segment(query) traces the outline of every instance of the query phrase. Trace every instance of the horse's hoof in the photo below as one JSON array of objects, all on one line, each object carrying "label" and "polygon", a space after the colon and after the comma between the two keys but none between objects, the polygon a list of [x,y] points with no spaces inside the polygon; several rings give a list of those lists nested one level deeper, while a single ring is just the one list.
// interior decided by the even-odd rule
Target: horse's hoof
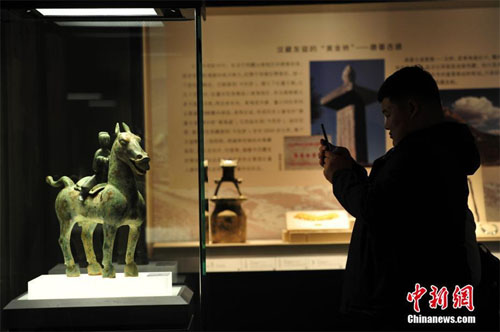
[{"label": "horse's hoof", "polygon": [[66,273],[67,277],[79,277],[80,275],[80,270],[78,265],[74,265],[66,267]]},{"label": "horse's hoof", "polygon": [[133,262],[126,265],[124,270],[126,278],[127,277],[137,277],[138,275],[138,269],[135,263]]},{"label": "horse's hoof", "polygon": [[101,275],[102,273],[102,269],[99,263],[92,263],[87,266],[88,274],[89,275]]},{"label": "horse's hoof", "polygon": [[115,270],[113,266],[114,265],[109,265],[111,266],[104,267],[103,272],[103,278],[115,278]]}]

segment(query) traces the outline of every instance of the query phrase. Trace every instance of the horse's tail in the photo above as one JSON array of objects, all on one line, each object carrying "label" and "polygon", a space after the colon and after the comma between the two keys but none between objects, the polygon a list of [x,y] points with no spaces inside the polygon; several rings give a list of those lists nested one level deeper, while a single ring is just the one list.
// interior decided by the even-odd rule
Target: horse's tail
[{"label": "horse's tail", "polygon": [[74,183],[70,178],[66,176],[62,176],[59,180],[55,181],[53,180],[52,176],[47,176],[46,178],[46,182],[50,185],[54,187],[60,187],[63,183],[64,185],[64,187],[73,186],[74,184]]}]

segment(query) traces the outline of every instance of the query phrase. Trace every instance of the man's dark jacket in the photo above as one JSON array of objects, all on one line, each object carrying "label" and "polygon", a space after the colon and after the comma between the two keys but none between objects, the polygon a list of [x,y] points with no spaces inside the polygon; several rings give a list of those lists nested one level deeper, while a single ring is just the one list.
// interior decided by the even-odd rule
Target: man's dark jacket
[{"label": "man's dark jacket", "polygon": [[450,305],[454,285],[464,286],[470,282],[470,272],[467,262],[465,246],[465,225],[468,196],[467,176],[473,174],[480,165],[479,154],[472,136],[466,125],[450,122],[444,122],[410,134],[395,147],[374,162],[370,175],[358,164],[352,169],[338,170],[333,177],[334,194],[345,209],[356,218],[349,249],[343,288],[342,312],[378,317],[394,315],[398,311],[409,313],[413,312],[413,304],[406,300],[407,293],[414,291],[416,282],[427,288],[427,292],[420,302],[420,306],[429,308],[431,285],[439,287],[447,286],[450,296]]}]

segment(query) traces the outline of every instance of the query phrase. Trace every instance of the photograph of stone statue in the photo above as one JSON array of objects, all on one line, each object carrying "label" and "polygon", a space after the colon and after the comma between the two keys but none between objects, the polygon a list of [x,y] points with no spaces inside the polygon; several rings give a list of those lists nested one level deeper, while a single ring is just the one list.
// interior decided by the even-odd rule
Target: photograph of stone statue
[{"label": "photograph of stone statue", "polygon": [[368,166],[379,156],[386,152],[384,122],[377,96],[378,89],[384,80],[384,60],[378,59],[374,60],[324,61],[310,61],[311,114],[311,135],[322,135],[320,124],[324,124],[328,135],[332,137],[331,143],[348,148],[352,156],[358,163]]},{"label": "photograph of stone statue", "polygon": [[[76,277],[80,275],[79,265],[75,263],[71,250],[70,241],[71,231],[75,223],[82,227],[82,240],[88,265],[88,275],[101,275],[106,278],[115,278],[115,270],[112,263],[112,253],[117,229],[122,226],[130,226],[125,261],[125,276],[138,276],[138,270],[134,258],[135,249],[140,235],[140,228],[145,219],[145,204],[143,196],[138,190],[135,176],[142,176],[148,171],[150,158],[140,145],[141,138],[131,132],[126,124],[122,122],[123,132],[117,122],[115,129],[116,137],[109,151],[109,134],[105,132],[99,132],[99,139],[100,149],[95,152],[93,167],[95,174],[83,178],[75,184],[69,177],[63,176],[56,181],[50,176],[46,176],[47,183],[54,187],[63,187],[56,197],[55,206],[56,213],[60,226],[59,244],[63,254],[67,277]],[[102,266],[98,263],[94,252],[93,241],[93,233],[97,225],[102,223],[104,232]]]}]

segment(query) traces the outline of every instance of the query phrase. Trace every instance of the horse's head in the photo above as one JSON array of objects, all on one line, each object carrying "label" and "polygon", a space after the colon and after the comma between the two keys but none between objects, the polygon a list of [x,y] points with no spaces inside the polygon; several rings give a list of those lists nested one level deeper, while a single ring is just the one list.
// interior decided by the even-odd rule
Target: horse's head
[{"label": "horse's head", "polygon": [[124,122],[122,125],[125,131],[121,133],[119,123],[117,123],[115,128],[116,138],[112,148],[115,152],[117,158],[126,163],[135,174],[140,175],[144,175],[149,169],[149,163],[150,159],[146,152],[141,148],[140,144],[141,138],[131,132],[128,126]]}]

